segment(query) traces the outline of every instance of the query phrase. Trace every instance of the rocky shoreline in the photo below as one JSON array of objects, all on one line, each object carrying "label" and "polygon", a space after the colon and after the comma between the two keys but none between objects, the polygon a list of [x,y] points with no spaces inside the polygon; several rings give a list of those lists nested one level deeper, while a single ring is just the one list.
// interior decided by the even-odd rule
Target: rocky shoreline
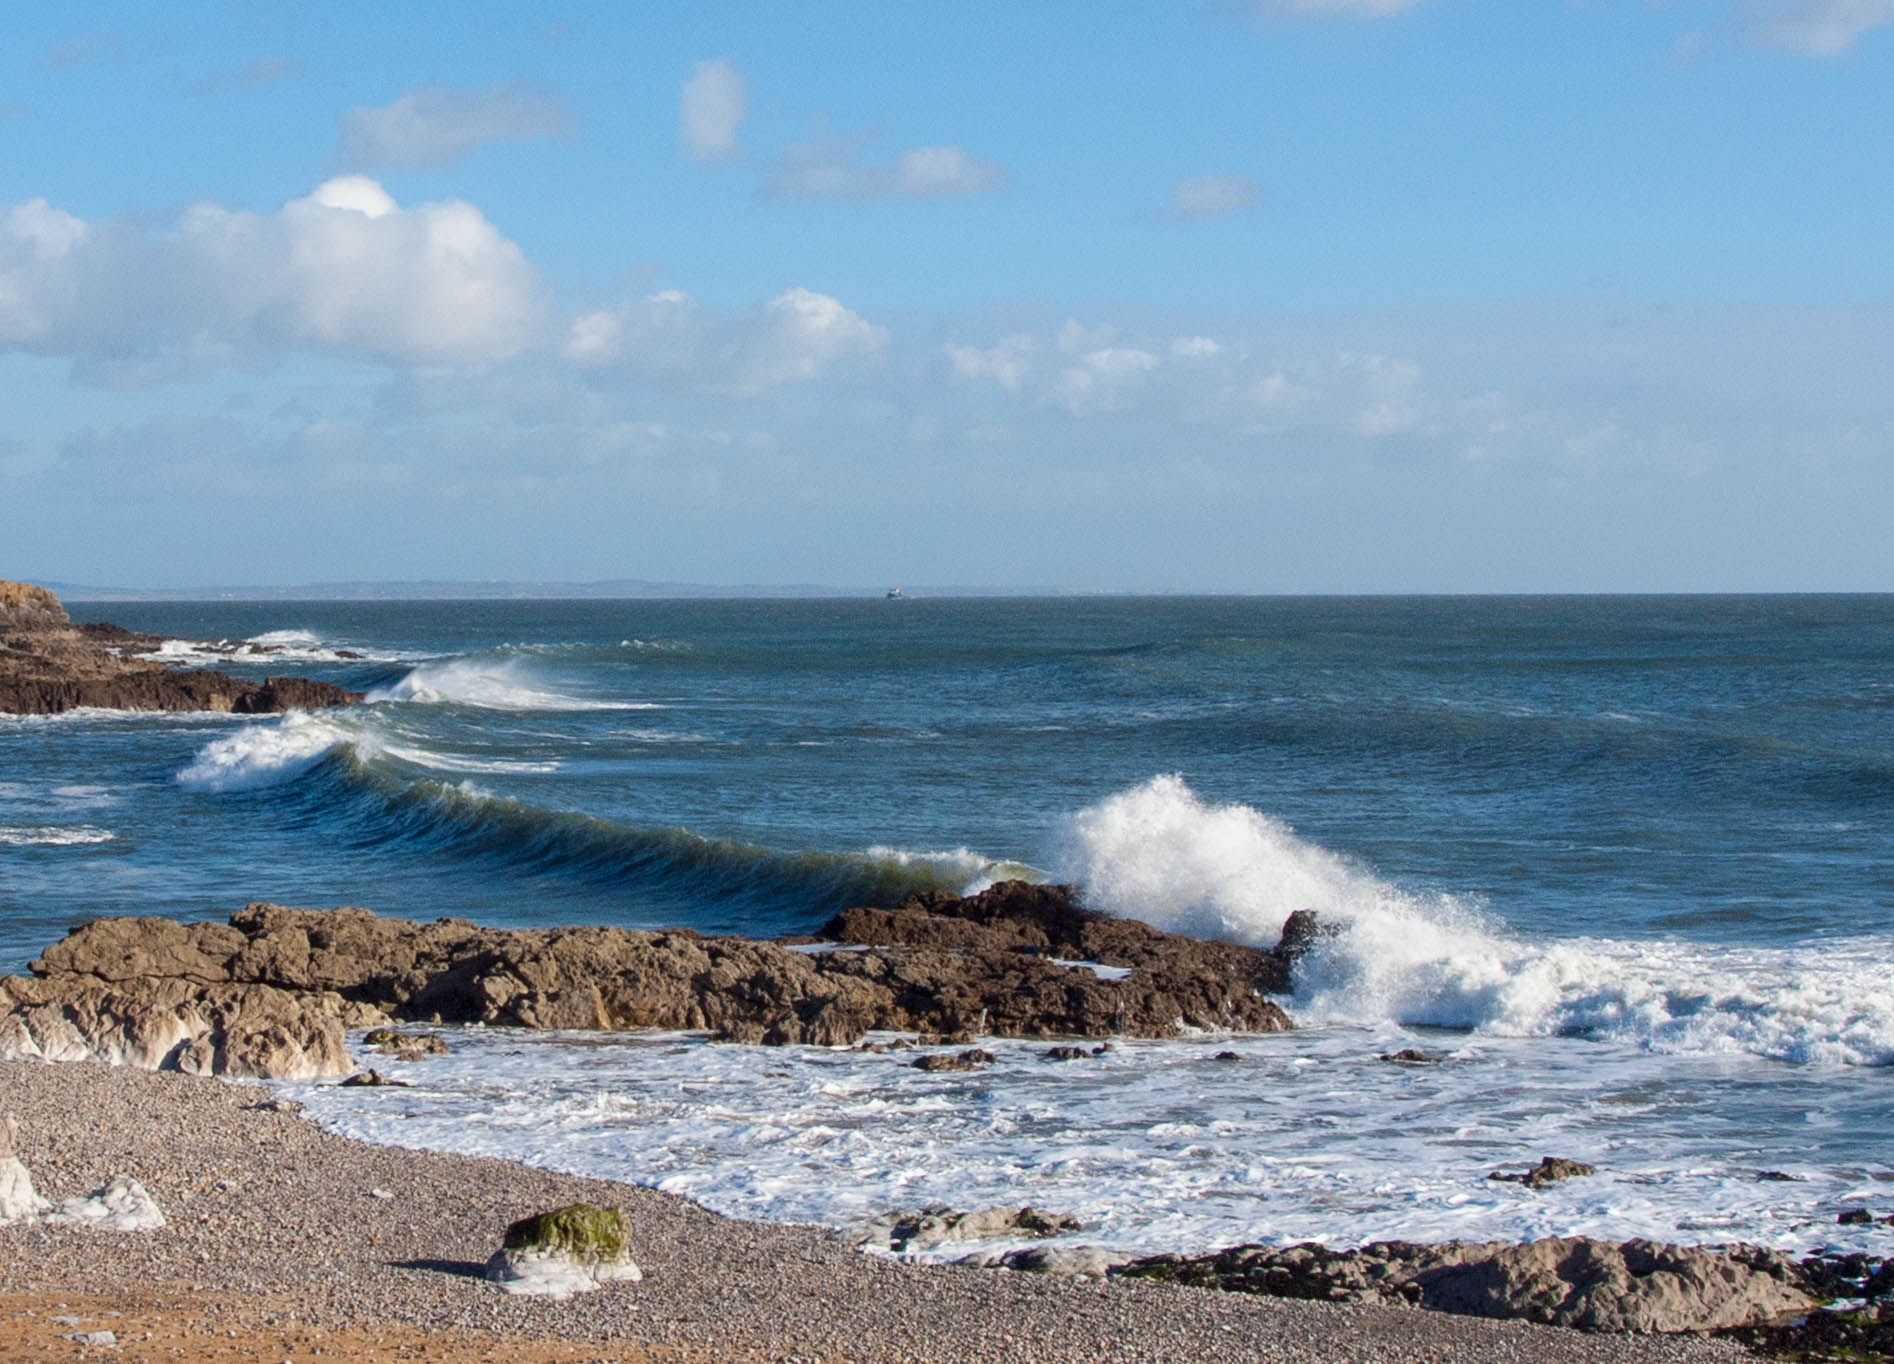
[{"label": "rocky shoreline", "polygon": [[206,669],[180,670],[135,655],[157,649],[165,640],[104,624],[74,625],[54,593],[36,586],[0,579],[0,714],[51,715],[82,707],[142,711],[197,711],[254,714],[355,704],[364,696],[327,682],[280,676],[257,682]]},{"label": "rocky shoreline", "polygon": [[77,928],[31,964],[31,976],[0,976],[0,1058],[91,1059],[146,1068],[258,1078],[309,1079],[349,1074],[346,1029],[398,1022],[475,1023],[533,1028],[695,1030],[743,1043],[853,1045],[873,1030],[918,1033],[970,1045],[973,1035],[1058,1038],[1171,1037],[1188,1030],[1277,1033],[1292,1024],[1270,995],[1286,993],[1291,964],[1314,930],[1313,916],[1294,915],[1274,950],[1194,939],[1086,910],[1069,888],[1008,881],[972,897],[925,894],[894,910],[858,908],[837,915],[815,939],[778,942],[599,926],[545,930],[499,930],[452,918],[421,924],[351,908],[317,911],[256,902],[221,922],[186,924],[163,918],[105,918]]},{"label": "rocky shoreline", "polygon": [[[204,1317],[234,1358],[289,1357],[276,1341],[293,1332],[344,1331],[365,1344],[407,1330],[467,1333],[508,1359],[569,1358],[534,1351],[591,1342],[581,1357],[881,1361],[1175,1361],[1196,1364],[1207,1358],[1301,1361],[1449,1360],[1497,1364],[1529,1358],[1552,1364],[1656,1364],[1743,1359],[1735,1343],[1696,1335],[1599,1334],[1393,1306],[1222,1293],[1122,1274],[1099,1278],[909,1264],[859,1252],[848,1238],[821,1229],[730,1221],[654,1189],[565,1176],[501,1161],[364,1145],[320,1131],[254,1087],[118,1067],[0,1062],[0,1092],[18,1121],[19,1152],[48,1198],[69,1198],[127,1173],[146,1187],[168,1221],[157,1230],[125,1234],[38,1222],[0,1226],[8,1294],[32,1296],[38,1324],[63,1314],[58,1332],[115,1330],[120,1358],[139,1358],[138,1303],[159,1294],[158,1328],[185,1309]],[[641,1278],[563,1301],[507,1295],[482,1272],[512,1222],[579,1201],[624,1212]],[[110,1303],[124,1318],[69,1306],[78,1293]]]}]

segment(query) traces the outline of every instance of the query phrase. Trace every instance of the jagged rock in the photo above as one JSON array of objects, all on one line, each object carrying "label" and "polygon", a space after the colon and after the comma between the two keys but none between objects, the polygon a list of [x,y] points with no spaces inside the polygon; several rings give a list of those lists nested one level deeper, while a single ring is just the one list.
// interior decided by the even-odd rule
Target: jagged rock
[{"label": "jagged rock", "polygon": [[1081,1230],[1080,1221],[1066,1214],[1044,1212],[1030,1206],[1018,1207],[994,1207],[972,1212],[955,1212],[943,1207],[930,1207],[917,1212],[888,1213],[865,1225],[857,1243],[898,1253],[930,1250],[947,1242],[1054,1237]]},{"label": "jagged rock", "polygon": [[1872,1214],[1867,1208],[1855,1208],[1841,1212],[1837,1218],[1837,1223],[1841,1225],[1867,1225],[1872,1223],[1874,1219]]},{"label": "jagged rock", "polygon": [[378,1070],[372,1068],[365,1071],[352,1074],[340,1081],[341,1087],[409,1087],[406,1082],[390,1078]]},{"label": "jagged rock", "polygon": [[1488,1176],[1489,1180],[1519,1183],[1532,1190],[1538,1190],[1567,1179],[1589,1176],[1596,1173],[1596,1167],[1569,1159],[1549,1156],[1542,1158],[1537,1166],[1522,1172],[1495,1171]]},{"label": "jagged rock", "polygon": [[340,998],[328,993],[295,994],[255,984],[201,984],[187,977],[158,975],[109,978],[83,972],[51,973],[35,978],[0,976],[0,1060],[26,1057],[54,1061],[93,1060],[138,1067],[247,1078],[308,1079],[343,1073],[350,1069]]},{"label": "jagged rock", "polygon": [[[964,1043],[974,1033],[1021,1037],[1174,1036],[1186,1029],[1271,1032],[1291,1027],[1286,1014],[1260,992],[1283,974],[1273,952],[1165,934],[1135,921],[1098,919],[1061,889],[1004,882],[977,897],[920,897],[926,922],[956,920],[989,936],[976,946],[881,945],[864,951],[807,954],[764,942],[685,931],[634,931],[604,926],[508,932],[449,917],[428,924],[379,917],[364,909],[309,910],[256,902],[220,923],[183,924],[163,918],[103,919],[77,928],[31,963],[32,978],[0,977],[0,1055],[99,1060],[204,1073],[299,1079],[349,1074],[345,1028],[394,1022],[607,1030],[653,1028],[706,1032],[737,1042],[848,1046],[870,1031],[910,1032]],[[1069,970],[1041,954],[1048,927],[1085,933],[1090,955],[1114,954],[1137,965],[1124,980]],[[842,915],[858,925],[903,909]]]},{"label": "jagged rock", "polygon": [[1386,1062],[1405,1065],[1415,1065],[1438,1064],[1439,1058],[1422,1050],[1411,1048],[1403,1048],[1394,1052],[1380,1055],[1379,1059]]},{"label": "jagged rock", "polygon": [[577,1204],[516,1221],[507,1228],[502,1247],[487,1263],[486,1275],[509,1293],[560,1298],[596,1289],[613,1280],[640,1281],[643,1275],[629,1255],[630,1224],[620,1210]]},{"label": "jagged rock", "polygon": [[1086,1048],[1069,1045],[1057,1045],[1047,1049],[1041,1054],[1047,1059],[1059,1061],[1067,1061],[1088,1059],[1091,1054]]},{"label": "jagged rock", "polygon": [[53,714],[84,706],[128,710],[209,711],[250,714],[354,704],[363,696],[326,682],[274,676],[260,683],[208,670],[175,670],[155,661],[129,656],[129,649],[155,647],[161,640],[108,626],[73,626],[54,594],[36,586],[0,580],[0,713]]},{"label": "jagged rock", "polygon": [[1716,1250],[1636,1240],[1615,1244],[1584,1238],[1549,1238],[1523,1244],[1450,1242],[1431,1245],[1384,1241],[1341,1253],[1313,1243],[1288,1247],[1242,1246],[1195,1258],[1160,1256],[1135,1260],[1118,1272],[1199,1286],[1313,1300],[1411,1305],[1465,1315],[1520,1319],[1593,1331],[1696,1332],[1771,1322],[1813,1306],[1804,1274],[1788,1257],[1747,1245]]},{"label": "jagged rock", "polygon": [[382,1028],[369,1031],[363,1038],[363,1044],[382,1054],[404,1062],[415,1062],[431,1056],[449,1054],[450,1048],[444,1039],[436,1034],[415,1034],[398,1032],[391,1029]]}]

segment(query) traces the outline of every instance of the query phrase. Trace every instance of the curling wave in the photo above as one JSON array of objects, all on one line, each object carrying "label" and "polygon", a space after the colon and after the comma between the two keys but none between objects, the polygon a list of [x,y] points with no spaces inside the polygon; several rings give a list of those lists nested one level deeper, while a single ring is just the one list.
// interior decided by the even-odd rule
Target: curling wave
[{"label": "curling wave", "polygon": [[524,660],[516,657],[495,661],[463,658],[418,666],[394,683],[368,693],[369,702],[454,703],[492,710],[523,711],[609,711],[658,709],[650,703],[607,701],[569,695],[545,688],[530,673]]},{"label": "curling wave", "polygon": [[1894,1065],[1894,979],[1886,970],[1894,939],[1877,935],[1786,949],[1586,938],[1535,944],[1518,938],[1504,923],[1457,896],[1403,890],[1249,806],[1202,802],[1177,775],[1165,775],[1118,793],[1070,817],[1055,842],[1054,871],[1080,884],[1092,905],[1178,931],[1263,943],[1273,942],[1289,912],[1312,907],[1333,930],[1298,966],[1294,1009],[1301,1022],[1437,1026],[1509,1036],[1583,1035],[1670,1054],[1744,1053],[1798,1063]]}]

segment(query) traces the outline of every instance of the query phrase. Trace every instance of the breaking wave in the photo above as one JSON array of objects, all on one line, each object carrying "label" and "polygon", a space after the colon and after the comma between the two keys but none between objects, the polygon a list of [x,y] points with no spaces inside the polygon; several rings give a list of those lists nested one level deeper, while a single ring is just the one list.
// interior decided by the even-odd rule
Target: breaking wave
[{"label": "breaking wave", "polygon": [[569,695],[548,689],[532,676],[523,658],[511,658],[500,661],[461,659],[421,665],[390,685],[368,693],[370,702],[453,703],[494,710],[521,711],[612,711],[658,709],[650,703],[607,701]]},{"label": "breaking wave", "polygon": [[1270,945],[1293,910],[1314,908],[1331,931],[1297,966],[1294,1012],[1305,1023],[1430,1025],[1509,1036],[1578,1035],[1632,1044],[1656,1052],[1691,1054],[1745,1053],[1797,1063],[1894,1064],[1894,938],[1871,936],[1787,949],[1584,938],[1528,943],[1478,906],[1450,894],[1407,890],[1294,833],[1288,825],[1246,805],[1205,803],[1175,774],[1118,793],[1070,817],[1055,842],[1054,871],[1080,884],[1092,905],[1178,931]]}]

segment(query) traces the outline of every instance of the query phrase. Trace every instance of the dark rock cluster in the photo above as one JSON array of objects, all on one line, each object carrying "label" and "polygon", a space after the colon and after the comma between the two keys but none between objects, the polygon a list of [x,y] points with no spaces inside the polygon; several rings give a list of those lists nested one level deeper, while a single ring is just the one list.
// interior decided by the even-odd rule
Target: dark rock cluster
[{"label": "dark rock cluster", "polygon": [[121,710],[204,711],[250,714],[354,704],[363,696],[330,683],[291,677],[271,677],[260,683],[209,670],[178,670],[133,655],[156,648],[163,640],[105,625],[74,626],[54,594],[37,586],[0,580],[0,714],[54,714],[85,706]]},{"label": "dark rock cluster", "polygon": [[[0,1054],[94,1055],[139,1065],[254,1074],[347,1072],[343,1028],[391,1021],[609,1030],[651,1028],[709,1031],[724,1041],[848,1045],[872,1030],[1021,1037],[1174,1036],[1187,1028],[1276,1033],[1292,1025],[1267,994],[1285,987],[1288,967],[1277,952],[1167,934],[1131,920],[1106,920],[1081,908],[1070,888],[1004,883],[974,897],[923,896],[896,910],[851,910],[831,923],[832,938],[800,951],[781,944],[685,931],[632,931],[607,926],[508,931],[451,918],[423,924],[355,909],[313,910],[256,902],[220,924],[127,917],[94,921],[45,950],[30,978],[0,977]],[[1066,962],[1067,953],[1122,970],[1104,972]]]}]

